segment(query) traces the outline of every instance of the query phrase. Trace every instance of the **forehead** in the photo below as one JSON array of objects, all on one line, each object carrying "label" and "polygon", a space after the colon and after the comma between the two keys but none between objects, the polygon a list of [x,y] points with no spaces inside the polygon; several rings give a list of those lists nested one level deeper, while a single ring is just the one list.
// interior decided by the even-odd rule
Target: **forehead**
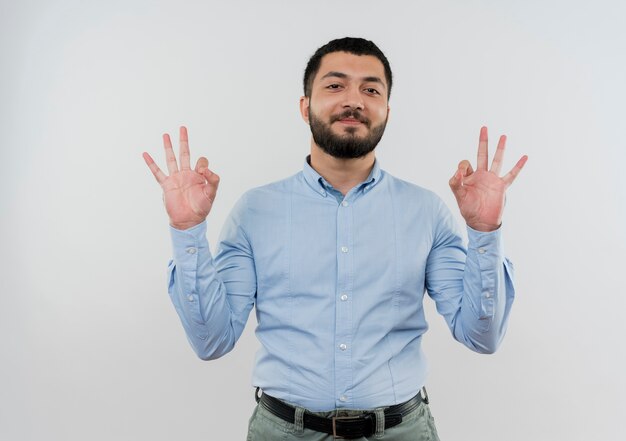
[{"label": "forehead", "polygon": [[346,52],[333,52],[323,56],[320,66],[314,81],[317,81],[329,72],[340,72],[354,78],[373,77],[379,77],[386,85],[385,71],[382,62],[376,57],[372,55],[357,55]]}]

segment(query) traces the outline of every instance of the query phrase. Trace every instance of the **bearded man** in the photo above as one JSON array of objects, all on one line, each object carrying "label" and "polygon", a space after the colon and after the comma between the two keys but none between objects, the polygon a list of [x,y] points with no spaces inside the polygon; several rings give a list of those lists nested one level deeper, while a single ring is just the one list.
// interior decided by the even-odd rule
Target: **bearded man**
[{"label": "bearded man", "polygon": [[427,329],[422,300],[425,291],[435,302],[456,340],[478,353],[493,353],[503,338],[514,295],[511,264],[503,255],[500,229],[506,189],[512,183],[528,159],[524,155],[507,175],[499,177],[506,138],[501,136],[492,164],[488,169],[487,128],[480,129],[477,168],[462,160],[449,183],[467,225],[469,242],[466,248],[448,209],[434,193],[383,172],[375,158],[375,148],[383,134],[388,117],[392,74],[387,58],[373,42],[359,38],[344,38],[331,41],[314,52],[305,70],[300,112],[312,131],[311,150],[300,172],[291,177],[245,192],[225,222],[214,256],[206,239],[206,220],[216,195],[220,178],[208,168],[208,159],[201,157],[192,171],[186,128],[180,127],[180,170],[168,135],[163,136],[169,176],[165,175],[146,152],[143,157],[164,190],[164,203],[170,219],[174,256],[169,266],[169,294],[195,353],[203,360],[217,359],[233,349],[254,306],[258,323],[256,334],[261,344],[254,367],[253,382],[257,404],[248,428],[248,440],[319,440],[334,439],[438,440],[425,389],[427,363],[420,344]]}]

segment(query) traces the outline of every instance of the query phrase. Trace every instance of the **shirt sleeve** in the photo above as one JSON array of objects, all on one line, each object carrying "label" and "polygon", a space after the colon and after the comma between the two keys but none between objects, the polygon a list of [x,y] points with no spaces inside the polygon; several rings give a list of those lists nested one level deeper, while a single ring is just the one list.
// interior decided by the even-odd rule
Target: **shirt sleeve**
[{"label": "shirt sleeve", "polygon": [[480,232],[468,227],[468,248],[463,247],[463,240],[458,231],[449,210],[445,206],[440,210],[441,218],[437,223],[434,243],[427,262],[426,277],[426,287],[430,296],[435,300],[438,312],[443,315],[455,339],[474,351],[481,353],[494,353],[504,336],[515,293],[513,283],[513,267],[510,261],[504,257],[501,235],[501,228],[491,232]]},{"label": "shirt sleeve", "polygon": [[231,350],[241,335],[255,301],[256,289],[256,278],[252,251],[243,226],[245,219],[245,203],[242,198],[234,207],[222,230],[215,258],[211,254],[206,236],[206,221],[187,230],[180,230],[170,227],[173,250],[173,258],[168,265],[168,292],[192,347],[200,359],[208,360],[221,357]]}]

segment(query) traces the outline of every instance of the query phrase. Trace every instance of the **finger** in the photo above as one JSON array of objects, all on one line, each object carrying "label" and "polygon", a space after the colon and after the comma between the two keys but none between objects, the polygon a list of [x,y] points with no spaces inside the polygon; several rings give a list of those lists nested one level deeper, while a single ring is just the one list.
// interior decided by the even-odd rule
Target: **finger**
[{"label": "finger", "polygon": [[477,170],[488,170],[488,136],[487,127],[483,126],[480,131],[478,152],[477,159]]},{"label": "finger", "polygon": [[208,159],[205,157],[200,157],[197,161],[196,165],[194,170],[198,173],[199,173],[203,172],[201,171],[208,168]]},{"label": "finger", "polygon": [[168,171],[171,176],[174,173],[178,172],[178,168],[176,160],[175,155],[172,148],[171,140],[168,134],[164,134],[163,137],[164,146]]},{"label": "finger", "polygon": [[499,140],[497,148],[492,163],[490,171],[491,171],[497,175],[499,175],[501,170],[502,162],[505,148],[506,140],[507,139],[505,135],[502,135]]},{"label": "finger", "polygon": [[512,169],[501,179],[506,183],[507,187],[511,185],[518,175],[524,166],[528,159],[528,155],[523,155],[520,159]]},{"label": "finger", "polygon": [[207,168],[204,168],[201,173],[204,177],[208,183],[216,187],[219,183],[220,179],[219,176]]},{"label": "finger", "polygon": [[467,160],[462,160],[458,165],[457,171],[456,171],[454,176],[450,179],[449,184],[454,191],[459,188],[463,186],[464,179],[469,176],[474,172],[470,162]]},{"label": "finger", "polygon": [[470,162],[468,160],[464,160],[459,163],[458,168],[462,173],[462,176],[465,177],[471,175],[474,171],[472,167]]},{"label": "finger", "polygon": [[461,200],[465,196],[466,190],[463,185],[463,173],[459,167],[454,175],[449,181],[450,187],[457,200]]},{"label": "finger", "polygon": [[167,177],[160,169],[156,164],[150,155],[146,152],[144,152],[143,155],[144,160],[148,166],[155,177],[158,183],[161,184]]},{"label": "finger", "polygon": [[457,170],[451,178],[450,177],[449,183],[450,187],[454,189],[455,188],[461,186],[462,180],[462,175],[459,169],[457,169]]},{"label": "finger", "polygon": [[179,158],[181,170],[190,170],[190,153],[189,149],[188,136],[186,127],[182,126],[181,125],[179,133]]},{"label": "finger", "polygon": [[203,174],[207,182],[203,187],[203,193],[212,204],[214,202],[219,184],[220,179],[218,175],[214,173],[212,173],[209,169],[205,169]]}]

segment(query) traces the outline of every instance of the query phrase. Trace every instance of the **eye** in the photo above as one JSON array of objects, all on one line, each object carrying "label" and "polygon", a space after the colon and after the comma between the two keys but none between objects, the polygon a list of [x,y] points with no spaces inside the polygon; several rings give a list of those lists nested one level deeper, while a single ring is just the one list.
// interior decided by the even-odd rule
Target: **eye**
[{"label": "eye", "polygon": [[342,86],[339,84],[334,83],[329,85],[328,84],[327,88],[332,90],[336,90],[340,88]]},{"label": "eye", "polygon": [[378,95],[380,94],[377,89],[373,88],[367,88],[364,90],[368,93]]}]

